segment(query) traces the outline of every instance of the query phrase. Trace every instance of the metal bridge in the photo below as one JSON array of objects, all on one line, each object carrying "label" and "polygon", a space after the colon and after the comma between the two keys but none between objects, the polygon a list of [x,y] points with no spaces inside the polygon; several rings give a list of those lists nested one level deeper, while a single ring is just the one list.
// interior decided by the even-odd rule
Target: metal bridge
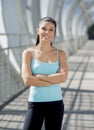
[{"label": "metal bridge", "polygon": [[[58,27],[57,34],[54,45],[55,46],[60,49],[62,49],[66,52],[68,59],[69,72],[68,79],[66,83],[61,84],[62,94],[64,98],[65,110],[64,119],[62,123],[62,130],[94,130],[94,41],[89,39],[87,32],[90,26],[94,25],[94,0],[44,0],[8,0],[0,0],[0,130],[22,130],[25,115],[27,108],[27,101],[29,89],[24,86],[21,76],[21,59],[23,50],[30,46],[35,45],[36,33],[36,28],[41,17],[47,16],[51,16],[57,21]],[[45,130],[43,125],[42,130]]]}]

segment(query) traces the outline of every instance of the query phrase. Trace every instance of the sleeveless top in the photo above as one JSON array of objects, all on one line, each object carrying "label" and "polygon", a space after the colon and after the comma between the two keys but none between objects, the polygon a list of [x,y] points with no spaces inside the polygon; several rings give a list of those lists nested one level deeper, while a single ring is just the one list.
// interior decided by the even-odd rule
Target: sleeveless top
[{"label": "sleeveless top", "polygon": [[[47,86],[38,86],[40,87],[36,86],[30,86],[30,90],[28,100],[30,102],[44,102],[53,101],[57,101],[62,100],[62,96],[60,84],[53,84],[55,85]],[[55,74],[59,68],[59,63],[57,59],[57,61],[52,63],[48,63],[40,61],[37,59],[33,57],[33,59],[31,63],[31,69],[33,74],[47,74],[47,75],[51,74]]]}]

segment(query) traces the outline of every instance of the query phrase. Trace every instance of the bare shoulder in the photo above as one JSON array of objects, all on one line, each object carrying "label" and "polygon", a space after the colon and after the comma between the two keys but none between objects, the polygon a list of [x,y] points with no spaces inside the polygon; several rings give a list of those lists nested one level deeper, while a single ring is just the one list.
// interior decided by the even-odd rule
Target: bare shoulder
[{"label": "bare shoulder", "polygon": [[32,52],[34,48],[35,47],[30,47],[32,48],[28,48],[23,51],[22,56],[23,57],[32,58]]},{"label": "bare shoulder", "polygon": [[66,57],[67,59],[66,54],[64,50],[58,50],[59,54],[59,57],[65,58],[66,60]]},{"label": "bare shoulder", "polygon": [[61,50],[59,50],[58,59],[59,57],[59,62],[61,66],[64,65],[62,66],[67,66],[67,57],[65,51]]}]

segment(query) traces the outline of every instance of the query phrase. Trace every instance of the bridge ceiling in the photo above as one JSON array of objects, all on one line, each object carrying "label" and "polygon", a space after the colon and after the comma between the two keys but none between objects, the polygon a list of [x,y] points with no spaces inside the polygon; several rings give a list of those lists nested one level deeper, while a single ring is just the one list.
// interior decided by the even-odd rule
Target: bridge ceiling
[{"label": "bridge ceiling", "polygon": [[80,6],[82,7],[84,12],[84,16],[86,17],[88,24],[88,26],[92,25],[92,21],[91,18],[90,13],[94,12],[94,0],[84,0],[80,2]]},{"label": "bridge ceiling", "polygon": [[[67,39],[71,38],[71,35],[76,36],[77,36],[77,27],[79,30],[79,26],[81,25],[90,26],[92,25],[94,21],[93,22],[94,16],[93,18],[94,10],[94,0],[78,0],[74,1],[76,0],[69,1],[71,0],[66,0],[64,4],[63,15],[63,21],[62,19],[63,25],[63,31],[65,39]],[[83,20],[84,21],[84,22],[85,23],[83,24],[79,23],[77,22],[81,22],[83,23]],[[78,17],[81,18],[77,21],[76,19],[78,19]],[[80,17],[81,14],[83,17]],[[82,30],[78,31],[81,32],[81,31]],[[91,13],[90,11],[91,9]],[[75,22],[75,26],[74,24]],[[85,21],[84,20],[84,18],[85,20]]]},{"label": "bridge ceiling", "polygon": [[[73,20],[79,12],[78,10],[78,13],[76,9],[78,8],[79,2],[80,1],[76,1],[74,0],[70,2],[69,1],[69,5],[66,1],[65,6],[67,8],[64,9],[63,16],[63,30],[65,38],[65,39],[69,38],[67,39],[71,39],[72,31],[72,26]],[[75,27],[77,27],[76,25]],[[75,14],[75,12],[76,12],[76,13]]]},{"label": "bridge ceiling", "polygon": [[[27,17],[25,21],[26,21],[27,26],[30,33],[35,34],[36,28],[40,19],[43,15],[42,16],[43,12],[45,14],[45,16],[50,16],[54,18],[57,22],[58,26],[57,31],[57,40],[62,41],[63,39],[68,40],[73,38],[78,37],[78,30],[81,28],[79,27],[80,25],[87,26],[91,26],[93,24],[94,20],[93,14],[94,12],[94,0],[60,0],[45,0],[45,3],[44,0],[26,0],[28,1],[23,0],[26,5],[24,7],[26,6],[25,10],[22,12],[25,12],[26,16]],[[84,24],[80,24],[83,23],[84,20]],[[80,33],[81,31],[81,30],[79,31]],[[46,9],[46,14],[45,12]]]},{"label": "bridge ceiling", "polygon": [[[11,20],[9,20],[9,17],[14,16],[13,17],[14,24],[18,26],[16,27],[15,25],[17,31],[31,34],[33,36],[35,36],[36,32],[36,29],[40,20],[44,13],[44,16],[50,16],[54,18],[57,22],[58,26],[57,31],[57,40],[62,41],[63,39],[65,40],[74,39],[78,37],[78,31],[80,28],[80,26],[91,26],[94,22],[94,0],[44,0],[20,0],[22,1],[13,0],[16,2],[14,2],[11,0],[10,0],[11,5],[12,5],[10,9],[10,6],[9,8],[10,4],[5,4],[7,0],[3,0],[2,4],[3,8],[3,14],[4,20],[6,27],[7,32],[11,32],[12,29],[12,31],[14,30],[10,27],[11,25]],[[5,7],[7,6],[10,10],[8,11]],[[11,11],[11,10],[15,5],[14,11]],[[19,31],[19,25],[21,28]],[[17,16],[16,20],[15,17],[15,16]],[[46,13],[43,12],[47,11],[46,12]],[[81,31],[81,30],[79,31],[80,33]],[[84,25],[83,23],[84,20]],[[7,17],[6,15],[7,13]],[[15,22],[14,20],[15,18]],[[11,13],[11,16],[10,15]],[[81,23],[82,21],[82,24]]]}]

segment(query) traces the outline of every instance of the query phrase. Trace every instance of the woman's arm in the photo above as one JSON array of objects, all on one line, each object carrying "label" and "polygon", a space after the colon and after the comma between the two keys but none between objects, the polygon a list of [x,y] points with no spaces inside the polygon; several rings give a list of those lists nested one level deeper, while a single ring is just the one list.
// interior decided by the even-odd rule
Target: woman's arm
[{"label": "woman's arm", "polygon": [[65,53],[63,53],[65,52],[60,50],[59,52],[59,56],[60,68],[56,74],[46,75],[37,75],[38,78],[45,81],[51,82],[53,84],[63,83],[67,80],[68,70],[67,62]]},{"label": "woman's arm", "polygon": [[22,55],[22,78],[24,82],[25,85],[28,86],[34,85],[35,86],[48,86],[53,84],[49,81],[42,80],[38,78],[38,77],[33,75],[32,72],[31,67],[30,69],[30,64],[32,60],[33,59],[32,54],[30,49],[28,49],[24,51]]}]

